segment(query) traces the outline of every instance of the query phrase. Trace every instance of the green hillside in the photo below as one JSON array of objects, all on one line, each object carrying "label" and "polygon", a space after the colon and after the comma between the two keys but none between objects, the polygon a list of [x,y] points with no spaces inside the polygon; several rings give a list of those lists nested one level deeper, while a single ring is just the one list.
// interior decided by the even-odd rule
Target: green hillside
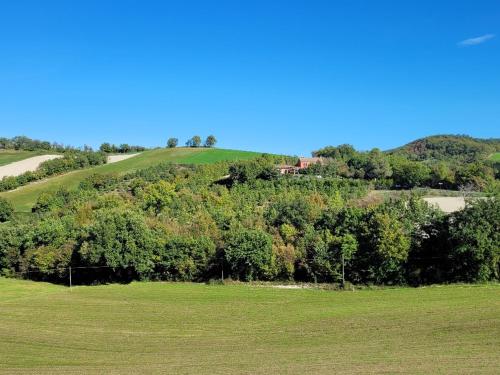
[{"label": "green hillside", "polygon": [[169,162],[181,164],[205,164],[214,163],[220,161],[241,160],[245,160],[257,157],[259,153],[231,150],[220,149],[190,148],[178,148],[174,149],[157,149],[143,152],[139,155],[120,162],[72,172],[28,185],[20,188],[14,191],[2,193],[0,195],[10,200],[18,212],[29,212],[39,195],[43,192],[55,191],[61,187],[72,189],[77,187],[84,179],[93,174],[98,173],[106,174],[109,173],[126,173],[151,166],[163,162]]},{"label": "green hillside", "polygon": [[40,155],[47,154],[47,152],[35,151],[27,151],[5,150],[0,150],[0,166],[6,165],[15,162],[23,160],[32,157]]},{"label": "green hillside", "polygon": [[270,374],[395,373],[429,374],[446,373],[496,373],[500,365],[498,350],[500,343],[500,288],[496,285],[428,287],[337,292],[311,289],[291,290],[243,285],[214,286],[184,283],[146,283],[68,288],[49,284],[0,278],[0,304],[2,312],[0,323],[0,373],[42,373],[47,374],[86,373]]},{"label": "green hillside", "polygon": [[482,139],[459,135],[439,135],[435,136],[431,136],[416,140],[403,146],[387,152],[394,154],[405,155],[414,160],[458,160],[468,162],[487,159],[490,154],[500,151],[500,139],[496,138],[486,139]]},{"label": "green hillside", "polygon": [[496,161],[500,161],[500,152],[498,152],[493,154],[492,154],[490,158],[491,160]]}]

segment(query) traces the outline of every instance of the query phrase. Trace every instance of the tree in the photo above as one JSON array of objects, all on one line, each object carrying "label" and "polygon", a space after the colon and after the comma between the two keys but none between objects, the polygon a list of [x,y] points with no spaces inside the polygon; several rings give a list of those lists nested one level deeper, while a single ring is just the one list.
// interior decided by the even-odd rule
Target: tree
[{"label": "tree", "polygon": [[421,162],[413,161],[408,160],[403,158],[395,158],[392,160],[393,176],[394,183],[400,187],[407,188],[411,188],[424,185],[430,179],[430,175],[431,171],[429,167]]},{"label": "tree", "polygon": [[302,198],[296,198],[298,199],[291,200],[283,199],[269,206],[265,213],[265,217],[270,225],[278,227],[287,224],[292,226],[300,230],[304,229],[307,224],[312,222],[314,218],[313,208],[310,202]]},{"label": "tree", "polygon": [[202,140],[201,142],[201,137],[197,135],[194,136],[186,142],[186,146],[195,148],[200,147]]},{"label": "tree", "polygon": [[161,179],[159,182],[149,185],[145,190],[143,196],[144,208],[147,210],[153,210],[157,214],[159,213],[166,207],[171,203],[175,195],[175,186],[172,184]]},{"label": "tree", "polygon": [[392,170],[390,164],[388,160],[381,151],[377,149],[374,149],[368,153],[368,159],[365,167],[366,173],[365,177],[369,179],[377,179],[390,177],[392,174]]},{"label": "tree", "polygon": [[176,138],[169,138],[167,142],[167,147],[170,148],[176,148],[178,144],[178,139]]},{"label": "tree", "polygon": [[208,136],[206,140],[204,145],[209,148],[214,147],[217,142],[215,136],[211,135],[209,136]]},{"label": "tree", "polygon": [[111,144],[106,142],[106,143],[101,144],[100,149],[101,152],[107,153],[111,153],[113,150]]},{"label": "tree", "polygon": [[388,213],[375,213],[368,224],[372,231],[371,240],[374,252],[371,264],[374,268],[374,276],[377,283],[401,283],[403,280],[403,270],[402,266],[408,257],[411,243],[409,236],[405,231],[402,223],[395,216]]},{"label": "tree", "polygon": [[453,281],[480,282],[500,279],[500,202],[497,197],[479,200],[462,211],[458,212],[450,218],[449,236],[452,245],[449,256],[450,268],[450,275]]},{"label": "tree", "polygon": [[351,234],[347,233],[339,239],[340,251],[342,266],[342,284],[345,284],[345,270],[346,262],[350,262],[358,249],[358,243],[355,237]]},{"label": "tree", "polygon": [[261,230],[238,229],[229,232],[226,237],[225,258],[230,267],[232,272],[232,276],[242,280],[249,281],[260,278],[264,278],[271,266],[272,256],[272,237]]},{"label": "tree", "polygon": [[131,151],[131,149],[130,145],[126,144],[121,144],[119,147],[119,152],[122,153],[127,153]]},{"label": "tree", "polygon": [[167,240],[165,246],[156,250],[158,259],[155,266],[155,274],[161,279],[183,281],[196,281],[201,280],[208,268],[216,249],[215,244],[209,238],[203,237],[196,238],[179,236],[174,236]]},{"label": "tree", "polygon": [[14,211],[13,207],[10,202],[5,199],[0,197],[0,223],[3,222],[9,221],[12,217]]},{"label": "tree", "polygon": [[87,228],[78,252],[81,261],[87,266],[102,266],[113,267],[106,271],[108,276],[112,278],[125,278],[127,274],[134,278],[133,272],[139,278],[145,278],[153,269],[154,265],[153,260],[154,256],[153,250],[157,245],[154,234],[146,224],[145,217],[133,211],[117,209],[103,209],[96,213],[93,221]]}]

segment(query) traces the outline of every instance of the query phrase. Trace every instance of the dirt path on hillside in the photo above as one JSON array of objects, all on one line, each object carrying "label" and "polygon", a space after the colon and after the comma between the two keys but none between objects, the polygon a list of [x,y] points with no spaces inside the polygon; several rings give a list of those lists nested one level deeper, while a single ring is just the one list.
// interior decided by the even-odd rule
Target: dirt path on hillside
[{"label": "dirt path on hillside", "polygon": [[18,176],[24,173],[29,171],[34,172],[39,168],[40,164],[46,161],[51,160],[62,157],[62,155],[40,155],[42,156],[37,156],[26,159],[16,162],[11,163],[0,167],[0,180],[5,177],[13,177]]},{"label": "dirt path on hillside", "polygon": [[110,164],[122,161],[136,156],[140,155],[140,153],[136,153],[134,154],[130,154],[116,155],[112,155],[108,156],[107,163]]}]

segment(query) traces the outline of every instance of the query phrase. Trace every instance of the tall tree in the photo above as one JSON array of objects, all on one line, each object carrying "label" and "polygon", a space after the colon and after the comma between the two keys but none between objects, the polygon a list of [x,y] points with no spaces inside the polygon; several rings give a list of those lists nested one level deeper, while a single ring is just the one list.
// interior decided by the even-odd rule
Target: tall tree
[{"label": "tall tree", "polygon": [[202,140],[201,142],[201,137],[197,135],[194,136],[186,142],[186,146],[190,147],[194,147],[195,148],[200,147]]},{"label": "tall tree", "polygon": [[101,144],[100,149],[101,152],[107,153],[111,153],[113,151],[112,146],[111,144],[106,142],[106,143]]},{"label": "tall tree", "polygon": [[263,278],[271,266],[272,256],[272,237],[261,230],[238,229],[229,232],[226,237],[225,258],[231,269],[233,277],[247,281]]},{"label": "tall tree", "polygon": [[210,147],[208,148],[214,147],[217,142],[217,140],[214,135],[209,135],[206,140],[204,145],[206,146],[204,147]]},{"label": "tall tree", "polygon": [[452,245],[449,256],[451,276],[454,281],[477,282],[500,279],[500,202],[497,197],[487,199],[481,199],[469,206],[465,210],[458,212],[450,218],[449,237]]},{"label": "tall tree", "polygon": [[178,144],[178,139],[176,138],[169,138],[167,142],[167,147],[170,148],[176,148]]}]

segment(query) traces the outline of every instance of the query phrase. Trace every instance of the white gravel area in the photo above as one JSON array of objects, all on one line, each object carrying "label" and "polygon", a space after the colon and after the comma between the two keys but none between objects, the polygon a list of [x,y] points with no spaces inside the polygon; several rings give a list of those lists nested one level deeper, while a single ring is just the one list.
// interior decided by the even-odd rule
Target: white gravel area
[{"label": "white gravel area", "polygon": [[108,156],[107,163],[109,164],[114,163],[128,159],[136,156],[140,155],[140,153],[137,153],[133,154],[128,154],[116,155],[112,155]]},{"label": "white gravel area", "polygon": [[24,173],[29,171],[34,172],[39,168],[40,164],[48,160],[58,159],[62,157],[62,155],[40,155],[42,156],[37,156],[26,159],[16,162],[11,163],[0,167],[0,179],[3,179],[5,177],[18,176]]},{"label": "white gravel area", "polygon": [[464,197],[426,197],[428,198],[423,198],[426,202],[438,208],[445,213],[452,213],[464,209],[466,205]]}]

